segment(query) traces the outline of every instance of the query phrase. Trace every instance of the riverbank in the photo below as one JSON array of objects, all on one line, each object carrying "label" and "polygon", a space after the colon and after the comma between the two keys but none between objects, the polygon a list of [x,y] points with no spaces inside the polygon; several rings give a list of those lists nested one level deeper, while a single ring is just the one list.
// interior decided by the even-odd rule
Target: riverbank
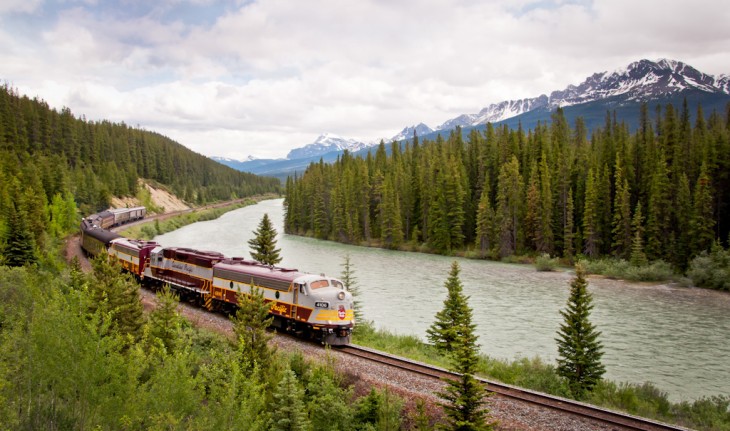
[{"label": "riverbank", "polygon": [[[604,380],[583,401],[599,406],[694,429],[723,431],[730,430],[730,396],[724,395],[705,397],[692,401],[671,402],[667,394],[650,383],[637,384]],[[480,355],[477,375],[488,379],[566,398],[572,398],[566,383],[557,375],[554,366],[537,357],[508,361],[491,358],[486,355]],[[375,330],[372,325],[367,323],[358,326],[354,332],[353,343],[446,368],[450,367],[449,359],[438,353],[434,347],[421,341],[417,337],[400,335],[381,330]]]}]

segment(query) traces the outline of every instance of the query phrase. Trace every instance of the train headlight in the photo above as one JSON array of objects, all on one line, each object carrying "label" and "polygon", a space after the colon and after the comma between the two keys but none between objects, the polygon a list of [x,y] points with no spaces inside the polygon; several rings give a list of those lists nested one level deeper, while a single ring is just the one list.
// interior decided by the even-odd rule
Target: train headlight
[{"label": "train headlight", "polygon": [[340,291],[337,296],[338,299],[340,300],[344,300],[345,298],[345,293],[344,291]]}]

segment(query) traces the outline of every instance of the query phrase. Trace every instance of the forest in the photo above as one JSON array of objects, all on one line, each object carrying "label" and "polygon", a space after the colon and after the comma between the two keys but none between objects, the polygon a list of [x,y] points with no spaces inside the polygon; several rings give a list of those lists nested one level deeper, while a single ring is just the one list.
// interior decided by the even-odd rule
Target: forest
[{"label": "forest", "polygon": [[611,112],[607,112],[604,127],[589,131],[580,117],[571,128],[560,109],[555,110],[549,123],[539,124],[534,130],[512,129],[487,124],[485,131],[471,130],[465,137],[459,128],[444,138],[420,142],[417,135],[405,143],[381,144],[364,158],[345,153],[333,164],[312,163],[302,175],[287,180],[285,230],[289,233],[362,245],[499,259],[516,255],[547,255],[564,259],[613,257],[638,262],[666,261],[678,272],[686,271],[692,258],[723,244],[727,245],[730,220],[730,108],[706,115],[699,106],[693,123],[686,100],[681,108],[642,105],[638,129],[634,133]]},{"label": "forest", "polygon": [[0,236],[6,244],[8,230],[23,231],[33,238],[34,246],[42,249],[48,238],[57,238],[77,228],[79,215],[89,214],[109,207],[112,196],[136,196],[140,177],[166,188],[187,202],[199,204],[279,191],[281,184],[278,180],[235,171],[192,151],[160,134],[106,121],[94,122],[75,117],[68,108],[57,111],[41,100],[19,95],[17,91],[6,84],[0,88]]}]

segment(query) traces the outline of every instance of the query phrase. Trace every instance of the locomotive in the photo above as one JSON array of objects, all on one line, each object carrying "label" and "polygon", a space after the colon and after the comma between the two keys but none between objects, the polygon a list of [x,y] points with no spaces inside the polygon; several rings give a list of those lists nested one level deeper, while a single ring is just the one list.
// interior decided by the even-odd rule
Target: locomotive
[{"label": "locomotive", "polygon": [[240,257],[227,257],[218,252],[178,247],[164,247],[156,242],[125,238],[99,225],[103,219],[100,213],[86,218],[81,223],[82,247],[86,253],[95,256],[104,252],[124,270],[134,275],[143,285],[153,288],[168,285],[184,300],[198,303],[209,310],[236,311],[238,293],[250,294],[254,286],[262,292],[266,301],[271,304],[270,313],[274,318],[271,326],[334,346],[349,344],[354,323],[353,298],[339,279],[306,273],[293,269],[267,265]]}]

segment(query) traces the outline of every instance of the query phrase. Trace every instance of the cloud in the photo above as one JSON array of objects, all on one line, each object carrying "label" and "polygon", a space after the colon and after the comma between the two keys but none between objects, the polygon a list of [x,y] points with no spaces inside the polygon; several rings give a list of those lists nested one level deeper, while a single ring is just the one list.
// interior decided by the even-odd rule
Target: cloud
[{"label": "cloud", "polygon": [[[25,12],[34,18],[17,25],[18,34],[0,29],[2,40],[15,40],[0,47],[4,77],[31,95],[45,98],[54,106],[65,106],[92,119],[106,118],[159,131],[206,155],[282,157],[291,149],[312,142],[319,133],[329,132],[366,141],[392,136],[405,126],[423,122],[435,126],[458,114],[476,112],[490,103],[535,96],[578,83],[591,73],[620,68],[637,59],[666,57],[684,61],[710,74],[730,73],[728,11],[709,1],[602,0],[586,1],[484,1],[456,0],[435,2],[310,0],[306,2],[279,0],[245,2],[237,5],[211,0],[188,2],[172,0],[153,4],[121,2],[87,6],[79,3],[57,4],[57,13],[41,13],[37,3]],[[21,3],[0,10],[0,24],[18,16]]]}]

